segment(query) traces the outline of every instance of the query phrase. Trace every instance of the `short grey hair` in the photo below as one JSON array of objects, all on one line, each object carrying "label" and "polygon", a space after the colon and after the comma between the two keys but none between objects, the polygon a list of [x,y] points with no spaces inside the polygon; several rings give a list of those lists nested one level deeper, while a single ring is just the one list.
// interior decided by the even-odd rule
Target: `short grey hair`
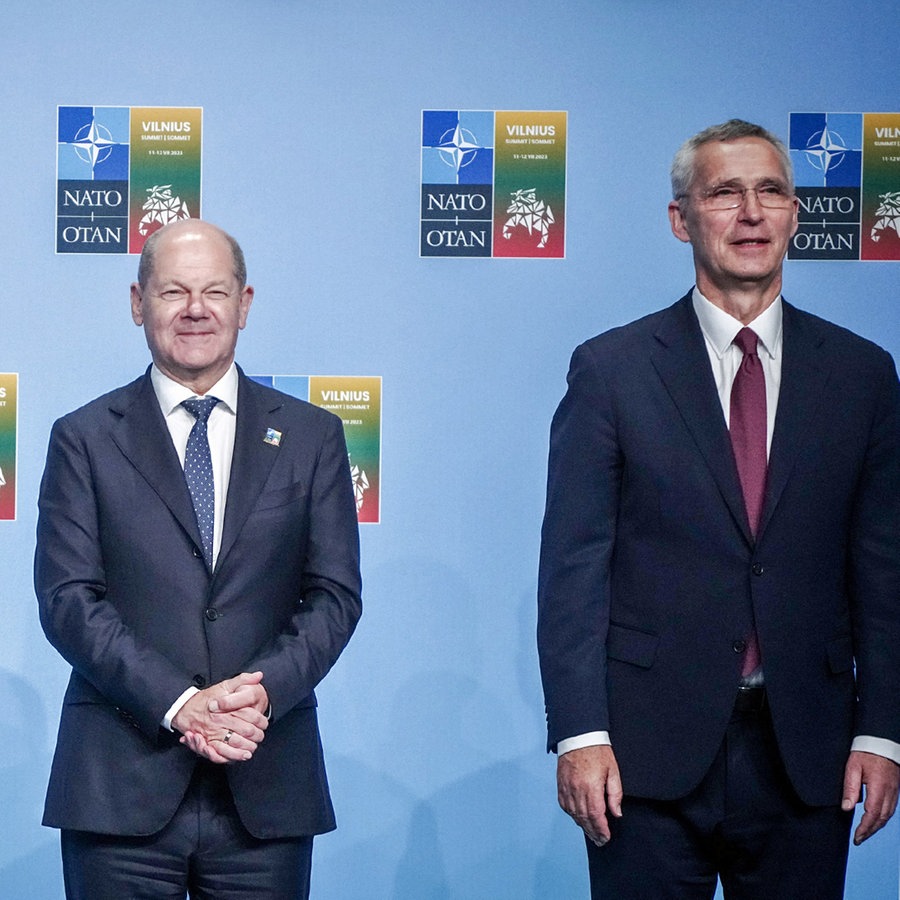
[{"label": "short grey hair", "polygon": [[[144,243],[140,258],[137,279],[142,290],[145,288],[152,274],[158,240],[164,229],[160,228],[151,234]],[[236,239],[223,230],[219,229],[220,232],[230,246],[233,262],[233,272],[241,291],[246,286],[247,276],[245,259],[242,249]]]},{"label": "short grey hair", "polygon": [[673,160],[671,172],[672,196],[676,201],[688,195],[695,177],[695,159],[698,148],[707,143],[714,141],[732,141],[747,138],[760,138],[770,143],[778,154],[788,186],[793,190],[793,170],[789,152],[782,141],[774,134],[761,126],[739,119],[732,119],[727,122],[709,127],[690,138],[679,148]]}]

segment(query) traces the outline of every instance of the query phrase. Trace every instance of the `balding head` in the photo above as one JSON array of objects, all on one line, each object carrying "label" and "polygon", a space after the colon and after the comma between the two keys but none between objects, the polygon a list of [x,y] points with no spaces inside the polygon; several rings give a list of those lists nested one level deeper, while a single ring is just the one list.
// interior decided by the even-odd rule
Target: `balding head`
[{"label": "balding head", "polygon": [[145,242],[140,258],[138,272],[138,283],[143,289],[151,277],[156,253],[161,242],[183,238],[187,240],[208,238],[221,239],[227,244],[233,261],[233,272],[240,288],[245,287],[247,276],[244,254],[236,239],[219,227],[199,219],[184,219],[169,224],[152,233]]}]

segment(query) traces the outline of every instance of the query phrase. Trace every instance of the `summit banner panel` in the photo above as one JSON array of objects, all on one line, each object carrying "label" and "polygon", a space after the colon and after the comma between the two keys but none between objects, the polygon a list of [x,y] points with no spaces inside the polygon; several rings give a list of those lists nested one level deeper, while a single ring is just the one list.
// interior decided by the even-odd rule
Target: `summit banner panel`
[{"label": "summit banner panel", "polygon": [[140,253],[146,238],[161,226],[180,219],[201,218],[202,107],[149,107],[61,106],[57,108],[57,174],[56,253],[111,254]]},{"label": "summit banner panel", "polygon": [[554,111],[425,110],[422,117],[420,239],[420,257],[564,258],[565,252],[566,161],[567,153],[567,112]]}]

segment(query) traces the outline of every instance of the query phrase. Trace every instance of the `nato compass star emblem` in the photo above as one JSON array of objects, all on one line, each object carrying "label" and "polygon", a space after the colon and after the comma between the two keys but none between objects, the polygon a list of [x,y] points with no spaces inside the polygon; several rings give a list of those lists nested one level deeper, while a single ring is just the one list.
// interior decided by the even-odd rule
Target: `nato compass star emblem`
[{"label": "nato compass star emblem", "polygon": [[479,150],[484,149],[478,142],[474,134],[457,123],[455,129],[448,129],[441,137],[437,148],[443,162],[452,168],[458,173],[461,169],[473,162]]},{"label": "nato compass star emblem", "polygon": [[843,160],[846,152],[850,149],[839,133],[828,129],[827,125],[822,131],[812,135],[809,140],[804,152],[810,164],[826,174],[831,170],[838,167]]},{"label": "nato compass star emblem", "polygon": [[104,126],[93,120],[88,124],[79,129],[71,143],[80,159],[90,164],[92,171],[96,165],[106,160],[112,152],[112,146],[118,142],[113,140],[111,132]]}]

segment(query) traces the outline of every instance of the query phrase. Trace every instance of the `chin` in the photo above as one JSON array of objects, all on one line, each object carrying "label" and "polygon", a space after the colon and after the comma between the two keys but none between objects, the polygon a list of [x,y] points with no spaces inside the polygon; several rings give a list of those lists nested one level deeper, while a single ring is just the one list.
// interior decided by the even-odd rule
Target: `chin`
[{"label": "chin", "polygon": [[216,361],[208,358],[184,358],[176,361],[178,366],[182,371],[191,373],[195,375],[201,374],[216,367]]},{"label": "chin", "polygon": [[780,271],[780,264],[775,264],[770,261],[764,263],[760,262],[741,265],[736,265],[732,270],[732,274],[738,278],[753,281],[764,281],[772,278]]}]

